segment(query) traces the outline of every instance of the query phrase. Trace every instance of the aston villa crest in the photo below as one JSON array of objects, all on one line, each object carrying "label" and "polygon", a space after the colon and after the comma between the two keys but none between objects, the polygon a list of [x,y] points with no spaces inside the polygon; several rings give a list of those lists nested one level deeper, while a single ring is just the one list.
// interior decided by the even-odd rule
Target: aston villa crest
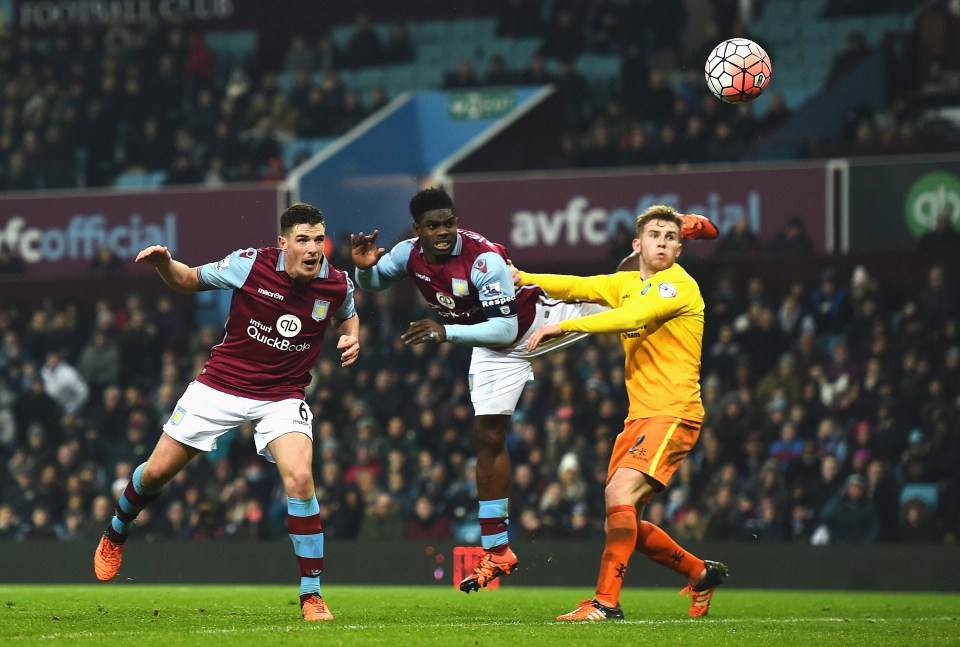
[{"label": "aston villa crest", "polygon": [[316,299],[315,301],[311,316],[316,321],[321,321],[326,320],[330,304],[329,301]]}]

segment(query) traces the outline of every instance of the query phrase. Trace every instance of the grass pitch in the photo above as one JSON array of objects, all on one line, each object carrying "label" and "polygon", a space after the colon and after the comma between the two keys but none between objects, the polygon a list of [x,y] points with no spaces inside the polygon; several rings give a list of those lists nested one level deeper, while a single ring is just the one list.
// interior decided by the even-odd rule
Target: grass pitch
[{"label": "grass pitch", "polygon": [[138,647],[182,645],[332,645],[359,646],[506,645],[512,647],[566,646],[691,645],[710,647],[753,645],[939,645],[960,645],[960,594],[742,590],[723,587],[716,593],[710,617],[692,620],[686,616],[688,601],[672,589],[626,589],[622,601],[627,620],[589,623],[559,623],[553,617],[572,609],[579,600],[592,594],[587,589],[511,587],[465,595],[449,587],[372,587],[327,585],[323,593],[336,619],[330,623],[301,622],[295,586],[187,586],[112,584],[104,585],[0,585],[0,645],[134,645]]}]

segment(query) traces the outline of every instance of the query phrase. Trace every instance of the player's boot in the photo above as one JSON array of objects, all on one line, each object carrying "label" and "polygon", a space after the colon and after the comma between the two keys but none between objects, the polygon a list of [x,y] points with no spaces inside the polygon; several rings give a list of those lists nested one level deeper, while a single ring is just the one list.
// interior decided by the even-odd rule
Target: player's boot
[{"label": "player's boot", "polygon": [[712,597],[717,587],[723,583],[723,579],[729,575],[729,568],[724,564],[719,562],[704,560],[706,573],[702,581],[695,585],[689,585],[680,591],[680,595],[688,595],[691,599],[691,604],[689,610],[689,617],[699,617],[706,616],[709,611]]},{"label": "player's boot", "polygon": [[459,586],[460,590],[468,594],[488,585],[491,581],[502,575],[509,575],[517,567],[519,560],[510,547],[498,552],[486,551],[471,574],[462,580]]},{"label": "player's boot", "polygon": [[557,621],[594,621],[623,619],[624,615],[619,604],[613,607],[607,606],[594,599],[580,601],[576,609],[568,613],[557,616]]},{"label": "player's boot", "polygon": [[122,559],[123,543],[116,543],[111,540],[105,532],[101,539],[94,556],[94,569],[97,578],[102,581],[110,581],[115,577],[121,565]]},{"label": "player's boot", "polygon": [[681,234],[681,238],[693,240],[712,240],[717,238],[719,233],[715,225],[707,217],[697,214],[678,214],[682,222]]},{"label": "player's boot", "polygon": [[305,621],[332,621],[334,617],[327,607],[323,599],[318,595],[313,595],[305,600],[302,604],[302,616]]}]

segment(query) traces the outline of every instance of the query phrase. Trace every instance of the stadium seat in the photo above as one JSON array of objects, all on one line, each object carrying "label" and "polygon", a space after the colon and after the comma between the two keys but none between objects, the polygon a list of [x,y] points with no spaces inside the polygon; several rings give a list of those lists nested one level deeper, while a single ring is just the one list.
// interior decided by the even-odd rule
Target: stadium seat
[{"label": "stadium seat", "polygon": [[167,175],[166,171],[134,171],[121,173],[116,177],[115,188],[123,190],[136,190],[156,188],[162,187],[165,183]]},{"label": "stadium seat", "polygon": [[431,21],[423,21],[411,23],[410,28],[411,38],[418,48],[422,45],[427,44],[439,44],[444,38],[447,26],[447,21],[439,20],[433,20]]}]

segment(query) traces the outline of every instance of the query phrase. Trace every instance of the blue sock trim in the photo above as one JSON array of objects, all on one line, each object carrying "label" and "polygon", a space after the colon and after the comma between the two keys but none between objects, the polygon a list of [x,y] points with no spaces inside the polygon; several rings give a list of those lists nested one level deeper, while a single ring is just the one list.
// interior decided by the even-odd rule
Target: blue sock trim
[{"label": "blue sock trim", "polygon": [[508,517],[508,498],[503,499],[479,501],[479,519],[489,518]]},{"label": "blue sock trim", "polygon": [[298,499],[287,496],[287,506],[288,514],[299,517],[305,517],[319,514],[319,504],[315,494],[309,499]]},{"label": "blue sock trim", "polygon": [[111,520],[111,525],[114,531],[122,535],[128,535],[134,524],[133,520],[125,523],[120,521],[118,517],[114,515]]},{"label": "blue sock trim", "polygon": [[320,577],[300,577],[300,595],[313,594],[321,595]]},{"label": "blue sock trim", "polygon": [[313,558],[324,558],[324,535],[322,532],[314,535],[309,535],[289,534],[294,546],[295,554],[300,557]]},{"label": "blue sock trim", "polygon": [[509,543],[508,532],[504,531],[495,535],[481,535],[481,545],[486,550],[490,550],[499,546]]},{"label": "blue sock trim", "polygon": [[146,463],[143,463],[134,470],[132,477],[132,481],[134,489],[139,495],[149,496],[159,494],[162,488],[154,488],[146,489],[142,484],[142,474],[145,467]]}]

